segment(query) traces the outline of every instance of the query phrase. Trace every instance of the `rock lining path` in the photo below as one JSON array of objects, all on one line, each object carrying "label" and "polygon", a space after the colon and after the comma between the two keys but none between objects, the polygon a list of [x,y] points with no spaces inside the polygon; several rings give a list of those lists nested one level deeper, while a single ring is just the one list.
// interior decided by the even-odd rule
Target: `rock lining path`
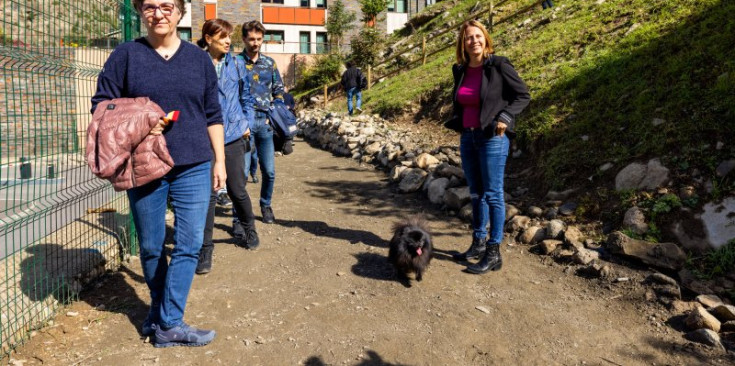
[{"label": "rock lining path", "polygon": [[[438,211],[418,195],[394,193],[384,173],[347,158],[339,158],[297,140],[294,154],[276,159],[277,180],[273,203],[277,223],[271,226],[256,222],[262,244],[255,252],[236,247],[225,230],[229,227],[229,212],[218,211],[215,236],[214,272],[195,278],[185,317],[193,325],[217,329],[218,334],[213,344],[198,348],[155,349],[140,337],[137,330],[146,313],[147,293],[137,258],[84,293],[82,300],[63,310],[50,326],[36,331],[33,338],[11,358],[26,365],[326,365],[664,365],[725,364],[703,346],[689,344],[680,333],[664,324],[669,313],[658,305],[636,301],[643,276],[608,288],[577,276],[541,256],[529,253],[526,246],[503,246],[504,265],[502,271],[479,276],[462,273],[463,266],[448,259],[452,251],[463,250],[470,241],[469,228],[458,219]],[[435,233],[436,256],[423,281],[408,288],[396,280],[386,258],[392,223],[405,215],[419,212],[425,212]],[[256,203],[260,186],[251,184],[248,188]]]}]

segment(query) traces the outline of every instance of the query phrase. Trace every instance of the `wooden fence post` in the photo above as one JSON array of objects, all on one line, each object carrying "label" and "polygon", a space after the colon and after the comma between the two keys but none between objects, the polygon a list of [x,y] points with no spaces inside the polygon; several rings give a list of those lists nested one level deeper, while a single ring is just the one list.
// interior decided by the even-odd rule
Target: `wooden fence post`
[{"label": "wooden fence post", "polygon": [[327,108],[328,96],[328,86],[326,83],[324,86],[324,106],[325,110]]},{"label": "wooden fence post", "polygon": [[422,65],[425,65],[426,63],[426,36],[423,36],[422,41],[422,56],[423,60],[422,61]]},{"label": "wooden fence post", "polygon": [[370,90],[372,82],[372,70],[371,65],[368,65],[367,86],[367,90]]}]

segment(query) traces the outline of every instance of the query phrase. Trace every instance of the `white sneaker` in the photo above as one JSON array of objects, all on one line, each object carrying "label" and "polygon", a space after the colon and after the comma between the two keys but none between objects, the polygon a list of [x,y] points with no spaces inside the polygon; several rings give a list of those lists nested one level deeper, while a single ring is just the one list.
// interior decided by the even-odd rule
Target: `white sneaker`
[{"label": "white sneaker", "polygon": [[360,114],[364,111],[359,107],[357,107],[356,110],[358,113],[359,114]]}]

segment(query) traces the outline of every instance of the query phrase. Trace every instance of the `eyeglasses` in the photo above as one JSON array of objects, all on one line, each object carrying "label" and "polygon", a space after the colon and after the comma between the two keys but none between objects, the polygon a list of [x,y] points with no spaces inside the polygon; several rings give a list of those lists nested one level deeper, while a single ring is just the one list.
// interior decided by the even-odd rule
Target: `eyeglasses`
[{"label": "eyeglasses", "polygon": [[172,15],[176,7],[173,3],[162,3],[161,5],[145,4],[142,5],[141,8],[142,13],[146,16],[153,16],[157,9],[161,11],[162,15],[167,16]]}]

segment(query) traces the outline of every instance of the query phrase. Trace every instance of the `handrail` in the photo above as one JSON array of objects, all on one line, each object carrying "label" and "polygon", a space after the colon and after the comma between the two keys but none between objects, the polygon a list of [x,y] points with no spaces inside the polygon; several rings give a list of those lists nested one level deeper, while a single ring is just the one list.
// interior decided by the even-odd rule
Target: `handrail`
[{"label": "handrail", "polygon": [[[475,19],[480,16],[488,12],[492,11],[494,7],[500,6],[504,4],[510,0],[503,0],[499,2],[499,3],[488,8],[473,14],[463,19],[462,23],[468,20]],[[385,59],[381,62],[372,68],[376,68],[402,55],[406,54],[410,50],[405,50],[405,51]],[[439,37],[451,31],[456,30],[456,27],[448,27],[439,33],[433,36],[435,38]]]},{"label": "handrail", "polygon": [[[415,60],[411,60],[403,66],[391,71],[384,75],[372,77],[368,71],[368,90],[372,84],[372,79],[382,79],[391,77],[403,71],[410,70],[416,66],[413,65],[421,62],[425,63],[426,58],[433,56],[449,48],[454,46],[454,44],[447,44],[427,54],[424,49],[421,56]],[[505,23],[523,14],[528,12],[538,5],[535,1],[510,15],[503,18],[492,24],[497,25]],[[340,84],[339,80],[332,83],[311,89],[303,93],[302,96],[307,96],[311,95],[319,89],[323,89],[325,97],[324,103],[326,107],[328,100],[328,89],[332,88]],[[493,10],[497,6],[503,5],[511,0],[503,0],[497,5],[491,5],[490,8],[485,9],[463,19],[462,22],[473,19]],[[402,55],[406,54],[408,50],[384,60],[374,67],[370,66],[368,67],[374,69]],[[436,38],[456,29],[455,27],[448,27],[432,37]]]},{"label": "handrail", "polygon": [[[405,66],[392,71],[385,75],[380,76],[375,78],[379,79],[389,77],[401,72],[402,70],[411,69],[411,65],[420,61],[422,61],[422,58],[426,58],[434,55],[449,48],[454,46],[453,44],[449,44],[442,47],[424,56],[423,54],[421,58],[414,60],[409,61]],[[495,25],[502,24],[512,19],[517,16],[527,12],[536,6],[537,4],[534,3],[529,5],[514,13],[494,23]],[[446,29],[445,31],[435,36],[435,38],[446,33]],[[477,13],[477,16],[485,12],[485,11]]]}]

